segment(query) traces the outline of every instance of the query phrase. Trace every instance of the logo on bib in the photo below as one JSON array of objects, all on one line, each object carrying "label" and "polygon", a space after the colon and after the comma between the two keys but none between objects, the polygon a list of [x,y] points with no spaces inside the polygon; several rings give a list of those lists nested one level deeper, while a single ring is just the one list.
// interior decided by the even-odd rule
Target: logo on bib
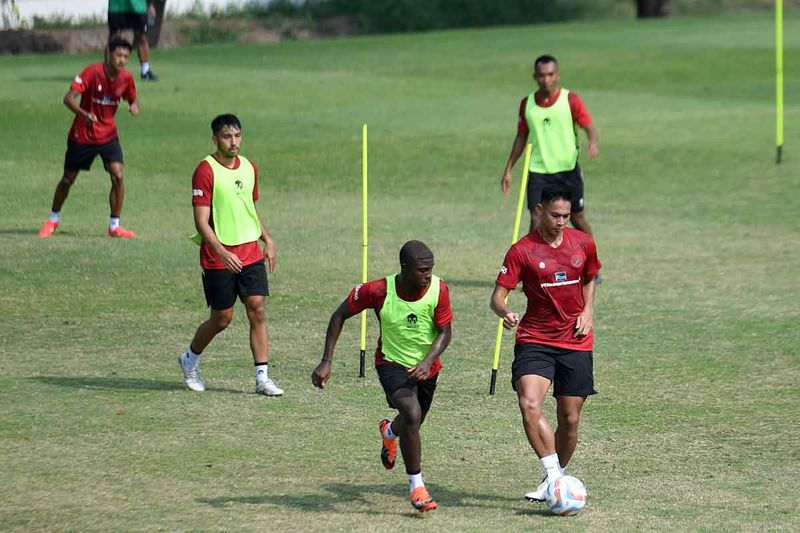
[{"label": "logo on bib", "polygon": [[407,328],[416,328],[418,323],[418,316],[413,313],[409,313],[406,319],[407,321]]}]

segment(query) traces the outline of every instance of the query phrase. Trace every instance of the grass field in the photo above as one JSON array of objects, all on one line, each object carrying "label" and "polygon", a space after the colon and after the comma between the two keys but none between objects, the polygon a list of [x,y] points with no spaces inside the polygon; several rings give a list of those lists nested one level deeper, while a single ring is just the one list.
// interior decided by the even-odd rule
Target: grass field
[{"label": "grass field", "polygon": [[[163,81],[139,87],[143,114],[133,119],[123,110],[117,115],[126,156],[127,200],[122,222],[141,236],[130,243],[106,239],[108,180],[99,166],[80,177],[65,206],[59,234],[48,241],[36,238],[60,173],[70,115],[60,102],[71,78],[96,56],[0,57],[1,144],[0,243],[0,531],[275,530],[326,531],[453,530],[800,530],[800,472],[800,282],[800,15],[791,12],[786,19],[786,142],[784,164],[774,165],[773,21],[768,16],[558,25],[246,46],[220,46],[157,51],[152,65]],[[576,518],[560,519],[520,497],[541,479],[540,468],[526,442],[509,382],[512,336],[505,337],[496,397],[487,394],[496,320],[487,306],[494,278],[511,237],[515,200],[499,193],[500,175],[514,136],[518,101],[530,90],[531,59],[543,51],[555,54],[562,64],[562,84],[582,95],[601,134],[601,156],[584,161],[588,218],[595,228],[605,278],[595,308],[597,395],[585,407],[580,444],[569,469],[589,487],[589,507]],[[434,408],[422,434],[425,479],[442,508],[419,518],[409,505],[402,466],[388,473],[379,464],[376,422],[389,413],[373,371],[358,379],[358,321],[349,322],[339,343],[332,381],[323,392],[312,388],[309,375],[320,358],[328,316],[360,277],[360,124],[370,126],[370,277],[395,272],[397,249],[409,237],[425,240],[437,255],[437,273],[449,282],[456,319]],[[288,393],[278,401],[255,396],[243,307],[237,306],[235,322],[203,355],[202,371],[210,391],[198,395],[184,389],[176,359],[205,315],[190,207],[190,176],[198,161],[210,151],[208,123],[215,113],[236,111],[244,122],[244,152],[262,168],[261,208],[278,243],[279,262],[267,308],[272,338],[272,374]],[[523,310],[523,300],[515,293],[511,306]],[[370,317],[369,346],[378,332]]]}]

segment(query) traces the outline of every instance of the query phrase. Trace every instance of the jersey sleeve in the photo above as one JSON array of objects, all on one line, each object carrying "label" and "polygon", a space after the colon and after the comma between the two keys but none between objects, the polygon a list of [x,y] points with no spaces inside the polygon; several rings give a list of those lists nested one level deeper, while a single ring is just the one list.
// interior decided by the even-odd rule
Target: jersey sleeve
[{"label": "jersey sleeve", "polygon": [[514,290],[520,281],[522,262],[516,247],[512,246],[507,253],[502,266],[496,280],[496,284],[506,288],[510,290]]},{"label": "jersey sleeve", "polygon": [[253,202],[257,202],[259,198],[259,193],[258,168],[254,162],[250,161],[254,171],[254,179],[253,198]]},{"label": "jersey sleeve", "polygon": [[207,161],[202,161],[195,170],[192,179],[192,206],[211,206],[213,190],[213,170]]},{"label": "jersey sleeve", "polygon": [[582,275],[587,279],[595,277],[600,270],[602,266],[597,254],[595,242],[590,238],[585,245],[586,259]]},{"label": "jersey sleeve", "polygon": [[445,281],[440,279],[440,288],[438,301],[434,311],[434,324],[437,328],[445,326],[449,324],[453,321],[453,315],[450,303],[449,289]]},{"label": "jersey sleeve", "polygon": [[136,88],[133,76],[129,76],[128,83],[125,91],[122,96],[128,103],[134,102],[137,98]]},{"label": "jersey sleeve", "polygon": [[85,92],[87,88],[93,83],[94,75],[94,70],[93,66],[87,67],[79,74],[74,78],[70,85],[70,89],[76,92],[81,94]]},{"label": "jersey sleeve", "polygon": [[518,135],[529,135],[529,129],[525,115],[525,110],[527,106],[528,97],[526,97],[521,100],[518,113],[518,120],[517,131]]},{"label": "jersey sleeve", "polygon": [[586,107],[578,95],[574,92],[570,92],[568,98],[573,120],[576,123],[582,128],[586,128],[592,124],[592,119]]},{"label": "jersey sleeve", "polygon": [[347,299],[348,305],[352,313],[356,314],[367,309],[372,309],[376,307],[378,303],[382,302],[386,295],[386,289],[385,280],[374,280],[358,285],[352,289]]}]

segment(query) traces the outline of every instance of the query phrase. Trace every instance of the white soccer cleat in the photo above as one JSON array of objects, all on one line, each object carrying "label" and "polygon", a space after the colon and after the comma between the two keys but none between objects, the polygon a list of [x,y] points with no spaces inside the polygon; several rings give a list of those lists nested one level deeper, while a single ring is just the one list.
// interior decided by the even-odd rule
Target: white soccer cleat
[{"label": "white soccer cleat", "polygon": [[546,476],[539,485],[535,491],[529,492],[525,494],[525,499],[529,501],[544,502],[546,499],[546,495],[548,484]]},{"label": "white soccer cleat", "polygon": [[284,395],[284,390],[278,387],[274,381],[268,378],[257,383],[256,388],[256,393],[261,394],[272,397]]},{"label": "white soccer cleat", "polygon": [[199,371],[199,363],[192,367],[187,366],[185,361],[188,354],[185,353],[179,356],[179,362],[183,373],[184,381],[188,388],[199,393],[205,391],[205,386],[201,378]]}]

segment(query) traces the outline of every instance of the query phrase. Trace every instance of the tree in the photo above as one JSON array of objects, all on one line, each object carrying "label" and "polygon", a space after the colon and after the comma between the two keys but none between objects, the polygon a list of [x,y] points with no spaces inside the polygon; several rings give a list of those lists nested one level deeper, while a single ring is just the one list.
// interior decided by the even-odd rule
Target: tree
[{"label": "tree", "polygon": [[635,0],[637,11],[637,18],[662,17],[668,15],[670,10],[670,0]]}]

